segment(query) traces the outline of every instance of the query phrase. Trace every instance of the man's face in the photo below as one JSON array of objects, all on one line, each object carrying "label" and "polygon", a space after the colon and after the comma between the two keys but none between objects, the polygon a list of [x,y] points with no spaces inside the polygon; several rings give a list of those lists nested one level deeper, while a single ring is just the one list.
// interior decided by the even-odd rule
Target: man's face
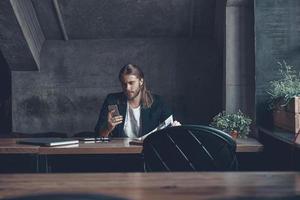
[{"label": "man's face", "polygon": [[134,75],[124,75],[122,80],[121,83],[124,94],[126,95],[128,100],[132,100],[137,97],[140,93],[143,83],[143,79],[139,79]]}]

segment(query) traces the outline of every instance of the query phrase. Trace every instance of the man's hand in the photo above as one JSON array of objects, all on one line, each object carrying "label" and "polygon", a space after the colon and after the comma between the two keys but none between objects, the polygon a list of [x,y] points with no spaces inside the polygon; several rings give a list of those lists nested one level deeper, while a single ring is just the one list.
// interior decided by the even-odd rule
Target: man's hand
[{"label": "man's hand", "polygon": [[123,116],[120,115],[113,117],[113,112],[114,114],[115,110],[112,110],[108,112],[107,120],[108,124],[107,122],[107,128],[109,132],[113,131],[114,129],[117,125],[122,123],[123,121]]},{"label": "man's hand", "polygon": [[177,121],[172,121],[174,122],[170,125],[173,126],[181,126],[181,123]]}]

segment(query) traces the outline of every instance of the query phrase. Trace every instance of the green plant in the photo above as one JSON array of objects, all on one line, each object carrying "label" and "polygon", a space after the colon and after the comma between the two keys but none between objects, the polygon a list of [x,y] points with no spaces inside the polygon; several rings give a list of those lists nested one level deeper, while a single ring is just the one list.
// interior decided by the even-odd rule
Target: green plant
[{"label": "green plant", "polygon": [[273,109],[275,105],[279,102],[280,102],[282,107],[283,106],[287,105],[295,96],[300,96],[300,74],[296,72],[296,71],[293,66],[289,65],[284,61],[282,63],[278,61],[279,69],[279,79],[277,80],[270,81],[270,88],[267,92],[269,93],[270,97],[270,102],[269,104],[271,109]]},{"label": "green plant", "polygon": [[236,131],[238,132],[240,137],[247,137],[250,131],[250,125],[252,121],[250,118],[245,115],[239,110],[237,113],[226,113],[224,110],[223,112],[218,114],[215,116],[210,124],[210,126],[221,130],[225,132],[230,134],[231,132]]}]

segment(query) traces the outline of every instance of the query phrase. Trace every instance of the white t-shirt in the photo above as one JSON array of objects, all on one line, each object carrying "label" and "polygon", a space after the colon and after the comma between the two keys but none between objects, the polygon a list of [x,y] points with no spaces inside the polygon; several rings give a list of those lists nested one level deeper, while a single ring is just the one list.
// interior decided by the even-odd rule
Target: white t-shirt
[{"label": "white t-shirt", "polygon": [[125,135],[126,135],[130,138],[135,138],[139,137],[141,129],[140,116],[141,110],[141,106],[140,106],[136,108],[132,108],[127,101],[127,108],[125,120],[124,125],[124,131]]}]

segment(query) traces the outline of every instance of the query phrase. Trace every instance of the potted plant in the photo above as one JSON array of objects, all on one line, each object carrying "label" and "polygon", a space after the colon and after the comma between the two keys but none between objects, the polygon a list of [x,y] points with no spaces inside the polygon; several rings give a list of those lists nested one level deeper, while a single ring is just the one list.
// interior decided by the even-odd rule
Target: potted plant
[{"label": "potted plant", "polygon": [[293,66],[289,65],[284,61],[282,62],[278,62],[279,68],[279,78],[270,82],[270,87],[267,92],[269,93],[270,97],[270,101],[269,103],[270,107],[273,111],[273,117],[274,125],[281,128],[297,133],[300,129],[299,130],[300,120],[300,97],[299,99],[300,93],[300,74],[295,70]]},{"label": "potted plant", "polygon": [[210,124],[213,127],[223,131],[227,133],[233,137],[234,138],[240,137],[241,138],[246,138],[250,131],[250,125],[252,121],[250,118],[245,115],[239,110],[237,113],[227,113],[224,111],[220,113],[215,116]]}]

